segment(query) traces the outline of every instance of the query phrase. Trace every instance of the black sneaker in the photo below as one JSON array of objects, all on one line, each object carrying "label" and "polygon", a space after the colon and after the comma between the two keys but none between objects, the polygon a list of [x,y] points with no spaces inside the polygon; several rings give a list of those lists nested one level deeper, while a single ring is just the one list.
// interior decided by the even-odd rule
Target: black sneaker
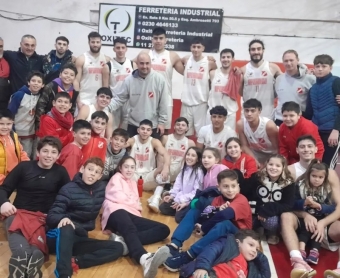
[{"label": "black sneaker", "polygon": [[20,249],[13,252],[11,257],[9,261],[9,278],[25,278],[26,269],[27,261],[27,253],[21,249]]},{"label": "black sneaker", "polygon": [[189,252],[182,252],[177,255],[178,256],[169,257],[163,264],[168,270],[172,272],[176,272],[179,271],[180,267],[194,260],[193,259],[188,253]]},{"label": "black sneaker", "polygon": [[43,253],[40,250],[36,249],[38,250],[34,250],[28,262],[26,272],[27,278],[35,278],[38,274],[39,276],[37,277],[42,277],[41,267],[43,266],[44,262],[44,257]]},{"label": "black sneaker", "polygon": [[181,251],[181,248],[177,248],[175,247],[171,244],[170,244],[165,245],[169,248],[171,256],[174,257],[174,256],[178,256]]}]

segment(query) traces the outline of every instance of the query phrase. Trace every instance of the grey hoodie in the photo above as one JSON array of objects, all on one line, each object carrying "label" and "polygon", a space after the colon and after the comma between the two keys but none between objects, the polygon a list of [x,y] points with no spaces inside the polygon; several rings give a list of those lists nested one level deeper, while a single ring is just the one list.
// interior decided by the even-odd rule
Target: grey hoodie
[{"label": "grey hoodie", "polygon": [[104,166],[103,176],[102,180],[109,180],[110,176],[110,173],[114,171],[116,168],[119,162],[127,153],[126,149],[122,149],[118,154],[114,154],[112,151],[111,144],[110,142],[107,146],[107,148]]},{"label": "grey hoodie", "polygon": [[140,120],[149,119],[153,124],[153,128],[156,128],[158,124],[163,124],[167,121],[168,117],[167,109],[169,101],[169,94],[167,91],[166,81],[162,75],[151,69],[151,71],[145,79],[140,77],[137,69],[129,76],[125,79],[121,87],[117,91],[113,90],[113,97],[109,106],[110,112],[114,111],[120,107],[126,102],[128,101],[129,105],[129,109],[128,114],[129,114],[128,123],[134,126],[139,126]]},{"label": "grey hoodie", "polygon": [[306,74],[307,67],[303,63],[298,65],[299,72],[299,76],[291,76],[286,73],[279,75],[276,79],[275,85],[275,89],[277,96],[278,100],[278,104],[275,110],[275,119],[282,120],[282,114],[281,110],[284,103],[290,101],[294,101],[300,105],[301,111],[305,111],[306,107],[307,95],[309,90],[316,81],[316,77],[311,74]]}]

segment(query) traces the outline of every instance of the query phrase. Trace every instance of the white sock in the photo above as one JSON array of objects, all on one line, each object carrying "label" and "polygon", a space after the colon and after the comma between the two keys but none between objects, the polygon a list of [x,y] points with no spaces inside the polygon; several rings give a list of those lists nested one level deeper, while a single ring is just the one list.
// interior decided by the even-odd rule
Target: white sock
[{"label": "white sock", "polygon": [[154,196],[156,197],[160,197],[164,189],[164,187],[159,185],[158,185],[155,190],[154,192]]},{"label": "white sock", "polygon": [[144,265],[145,262],[147,257],[148,257],[149,254],[147,253],[145,254],[143,254],[140,259],[140,265]]},{"label": "white sock", "polygon": [[291,251],[290,252],[290,256],[291,258],[296,257],[302,259],[303,259],[300,251],[298,250],[293,250]]},{"label": "white sock", "polygon": [[338,261],[337,265],[337,269],[340,269],[340,261]]}]

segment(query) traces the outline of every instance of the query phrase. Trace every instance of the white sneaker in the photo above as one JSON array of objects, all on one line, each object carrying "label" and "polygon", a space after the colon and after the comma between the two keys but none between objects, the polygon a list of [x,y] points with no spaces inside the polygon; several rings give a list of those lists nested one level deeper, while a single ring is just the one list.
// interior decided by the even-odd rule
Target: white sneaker
[{"label": "white sneaker", "polygon": [[160,266],[166,261],[169,256],[170,258],[170,251],[168,247],[166,246],[162,246],[154,253],[148,253],[148,256],[145,261],[142,265],[143,268],[144,278],[155,278],[157,274],[158,268]]},{"label": "white sneaker", "polygon": [[117,234],[112,233],[109,238],[109,240],[116,241],[116,242],[120,242],[123,246],[123,256],[126,256],[129,252],[128,248],[125,242],[123,237],[121,236],[115,235]]},{"label": "white sneaker", "polygon": [[152,196],[152,198],[150,198],[150,203],[149,201],[148,206],[153,212],[158,213],[159,213],[159,205],[161,198],[158,196]]},{"label": "white sneaker", "polygon": [[163,181],[161,174],[158,174],[155,179],[157,183],[157,184],[162,185],[168,183],[170,183],[170,177],[169,175],[166,181]]}]

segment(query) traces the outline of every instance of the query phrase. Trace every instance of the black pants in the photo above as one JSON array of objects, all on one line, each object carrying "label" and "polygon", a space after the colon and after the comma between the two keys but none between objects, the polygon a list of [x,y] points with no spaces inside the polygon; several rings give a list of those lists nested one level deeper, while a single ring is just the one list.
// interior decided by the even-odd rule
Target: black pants
[{"label": "black pants", "polygon": [[304,242],[307,246],[308,242],[311,249],[315,248],[315,249],[319,250],[321,246],[321,244],[320,242],[316,242],[315,239],[313,239],[310,237],[314,234],[308,231],[307,231],[304,220],[305,219],[299,218],[299,227],[297,231],[299,242]]},{"label": "black pants", "polygon": [[177,211],[170,206],[174,203],[170,202],[171,203],[166,202],[163,202],[159,207],[160,212],[164,215],[173,216],[175,216],[175,219],[176,223],[180,223],[183,218],[184,218],[186,214],[190,209],[190,205],[189,205],[181,210],[179,211]]},{"label": "black pants", "polygon": [[[107,240],[99,240],[86,237],[81,237],[75,234],[75,231],[70,224],[60,228],[60,240],[58,248],[59,254],[59,260],[57,260],[56,270],[59,274],[59,276],[67,276],[71,277],[73,272],[71,262],[72,257],[75,257],[76,262],[80,268],[87,268],[114,261],[123,255],[123,246],[121,243]],[[56,253],[56,238],[46,238],[50,253]]]},{"label": "black pants", "polygon": [[141,255],[148,253],[147,252],[142,245],[152,244],[163,240],[168,237],[170,233],[170,229],[164,224],[148,219],[134,215],[122,209],[119,209],[111,214],[108,220],[106,228],[113,232],[117,232],[123,237],[126,244],[129,250],[129,256],[139,263]]},{"label": "black pants", "polygon": [[[137,130],[138,128],[138,127],[128,124],[127,130],[130,137],[132,137],[138,134]],[[159,133],[157,133],[157,128],[156,128],[152,130],[152,135],[151,135],[153,138],[158,139],[160,140],[160,136],[161,137]]]},{"label": "black pants", "polygon": [[323,157],[322,162],[326,163],[329,167],[331,169],[335,169],[336,166],[338,161],[339,144],[336,146],[332,147],[328,145],[328,139],[330,135],[331,131],[327,132],[319,131],[319,134],[323,143],[325,151]]},{"label": "black pants", "polygon": [[275,123],[279,128],[280,126],[283,122],[282,120],[277,119],[276,118]]}]

